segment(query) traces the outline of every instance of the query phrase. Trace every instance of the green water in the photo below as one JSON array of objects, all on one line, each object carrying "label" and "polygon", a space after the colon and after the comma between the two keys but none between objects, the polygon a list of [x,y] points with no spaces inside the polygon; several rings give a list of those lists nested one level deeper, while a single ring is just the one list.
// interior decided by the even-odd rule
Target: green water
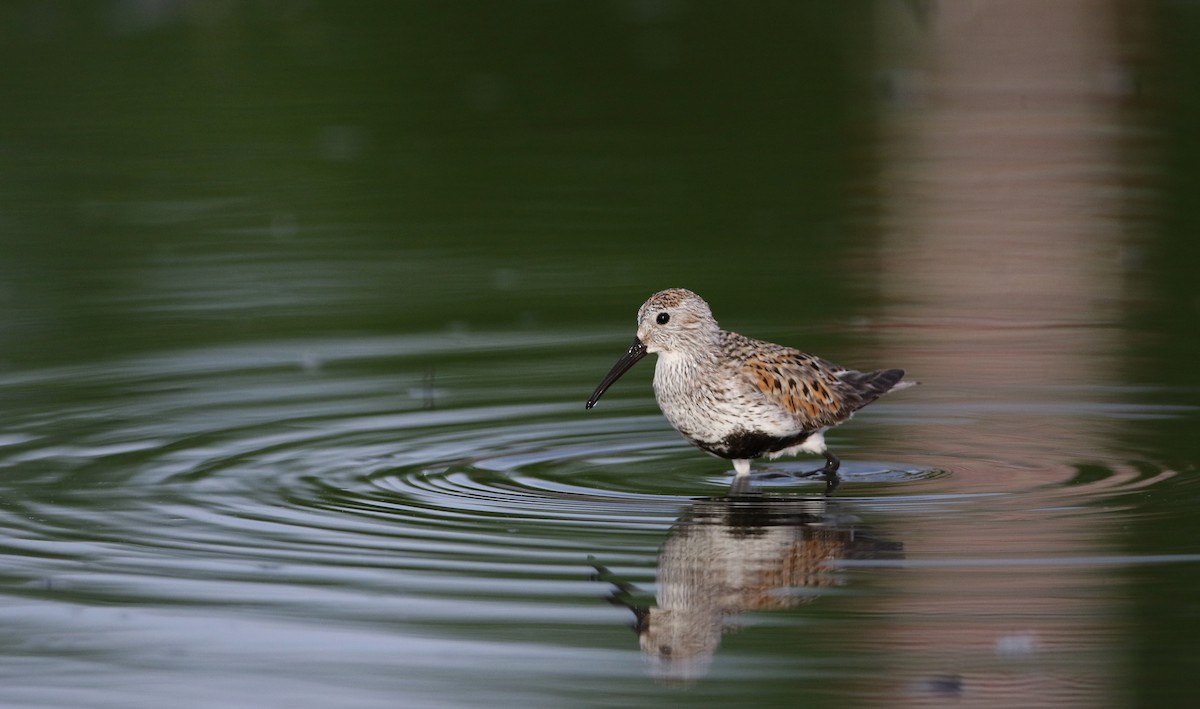
[{"label": "green water", "polygon": [[[1200,419],[1197,205],[1200,11],[1184,3],[1129,3],[1112,12],[1106,41],[1045,40],[1078,61],[1020,63],[1038,30],[1079,24],[979,3],[976,16],[928,3],[758,3],[748,8],[693,2],[59,3],[30,0],[0,6],[0,545],[0,704],[7,706],[727,706],[1185,706],[1195,702],[1200,580],[1196,426]],[[687,446],[657,414],[644,361],[587,413],[582,403],[631,339],[636,308],[654,291],[679,285],[703,294],[724,326],[862,368],[902,366],[924,386],[888,397],[829,435],[846,473],[833,499],[809,482],[767,484],[765,500],[728,502],[729,465]],[[707,636],[695,659],[668,658],[630,629],[640,617]],[[729,557],[760,561],[754,583],[735,579]],[[794,473],[817,460],[755,464]]]}]

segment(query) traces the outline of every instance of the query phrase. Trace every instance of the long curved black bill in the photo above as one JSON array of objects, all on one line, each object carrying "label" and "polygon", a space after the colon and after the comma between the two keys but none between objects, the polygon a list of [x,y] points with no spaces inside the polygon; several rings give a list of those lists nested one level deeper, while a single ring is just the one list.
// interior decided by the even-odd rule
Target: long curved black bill
[{"label": "long curved black bill", "polygon": [[586,409],[591,409],[609,387],[643,357],[647,354],[646,346],[636,337],[628,350],[616,363],[600,383],[586,404]]}]

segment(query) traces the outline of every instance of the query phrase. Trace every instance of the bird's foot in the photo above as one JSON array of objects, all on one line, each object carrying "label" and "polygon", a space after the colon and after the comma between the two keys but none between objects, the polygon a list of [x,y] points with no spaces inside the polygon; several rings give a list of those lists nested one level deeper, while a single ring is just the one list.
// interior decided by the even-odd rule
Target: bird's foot
[{"label": "bird's foot", "polygon": [[826,462],[822,468],[812,471],[796,473],[774,471],[750,472],[748,462],[735,461],[736,474],[730,488],[730,495],[744,494],[749,491],[753,482],[771,480],[808,478],[822,476],[826,484],[826,494],[832,493],[840,485],[840,478],[837,471],[840,467],[840,460],[835,455],[828,451],[823,452]]},{"label": "bird's foot", "polygon": [[824,467],[816,470],[801,472],[789,472],[771,471],[757,472],[749,475],[736,477],[733,485],[748,485],[752,482],[785,479],[801,479],[822,476],[826,478],[838,479],[839,477],[836,471]]},{"label": "bird's foot", "polygon": [[755,473],[746,477],[751,477],[756,480],[774,480],[786,478],[791,478],[795,477],[795,474],[775,471],[765,471],[763,472]]},{"label": "bird's foot", "polygon": [[826,485],[826,494],[832,493],[840,485],[841,479],[835,470],[830,470],[826,467],[812,471],[792,474],[791,477],[809,479],[820,476],[824,481]]}]

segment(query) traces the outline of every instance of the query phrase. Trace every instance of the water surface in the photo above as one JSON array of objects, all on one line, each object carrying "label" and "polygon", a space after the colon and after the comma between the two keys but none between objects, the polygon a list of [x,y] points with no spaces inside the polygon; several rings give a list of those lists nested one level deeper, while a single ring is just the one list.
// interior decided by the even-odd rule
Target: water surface
[{"label": "water surface", "polygon": [[[0,704],[17,707],[295,706],[1159,706],[1192,702],[1200,560],[1195,514],[1200,408],[1191,202],[1181,196],[1195,177],[1188,95],[1137,89],[1151,67],[1176,77],[1192,43],[1153,34],[1140,7],[1085,13],[1068,1],[1042,18],[973,3],[975,14],[782,3],[742,17],[681,3],[400,7],[361,12],[318,3],[298,10],[101,3],[86,12],[34,1],[5,11],[9,35],[0,177],[0,530]],[[922,386],[884,397],[827,437],[845,464],[836,491],[806,476],[817,458],[755,463],[774,478],[731,492],[732,466],[688,446],[657,413],[646,360],[586,412],[583,402],[631,338],[636,308],[651,292],[676,285],[700,291],[725,327],[802,348],[854,368],[903,366]],[[1022,21],[1062,29],[1055,43],[1023,43]],[[1186,8],[1172,6],[1175,33],[1197,25]]]}]

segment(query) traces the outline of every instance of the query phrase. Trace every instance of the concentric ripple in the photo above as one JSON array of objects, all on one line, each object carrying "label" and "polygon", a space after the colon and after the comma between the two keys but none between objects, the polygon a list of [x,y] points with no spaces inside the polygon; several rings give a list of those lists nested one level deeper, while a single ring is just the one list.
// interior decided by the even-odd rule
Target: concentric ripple
[{"label": "concentric ripple", "polygon": [[[197,616],[216,624],[250,624],[271,641],[258,650],[320,668],[327,641],[385,648],[386,668],[368,661],[349,672],[430,672],[422,649],[441,642],[467,667],[484,667],[512,651],[589,685],[640,674],[643,654],[664,678],[691,682],[708,673],[774,672],[761,656],[720,662],[724,615],[772,611],[783,625],[803,623],[800,606],[871,579],[887,588],[889,569],[994,568],[1011,554],[1040,563],[1077,553],[1073,574],[1085,574],[1104,555],[1063,543],[1099,534],[1090,519],[1135,516],[1142,491],[1195,483],[1162,465],[1067,458],[1032,473],[1028,463],[954,451],[872,458],[925,419],[955,424],[971,412],[924,412],[918,404],[882,403],[837,442],[845,460],[835,514],[805,459],[755,463],[761,478],[744,499],[730,496],[731,466],[689,447],[666,424],[647,395],[613,396],[600,411],[584,412],[581,399],[593,372],[603,370],[584,334],[568,338],[476,336],[464,355],[461,337],[263,344],[21,374],[0,379],[12,422],[0,437],[1,579],[14,606],[59,609],[20,621],[27,637],[128,637],[105,648],[126,663],[158,662],[164,646],[186,655],[240,651],[220,632],[197,642]],[[707,637],[694,662],[667,662],[663,633],[699,633]],[[740,585],[741,556],[754,548],[771,557],[754,562],[773,581]],[[99,606],[139,610],[132,633],[113,635],[129,618],[75,611]],[[204,677],[195,664],[179,662],[177,680]],[[900,549],[934,561],[894,562]],[[1030,535],[1011,547],[1013,519]],[[965,552],[963,526],[980,535]],[[223,659],[206,668],[224,676],[231,670]],[[844,560],[843,570],[828,578],[825,566]],[[719,599],[737,597],[739,606],[722,610]],[[597,664],[596,643],[612,652]],[[668,568],[678,584],[660,583]]]},{"label": "concentric ripple", "polygon": [[[138,533],[142,544],[180,545],[169,530],[208,530],[234,547],[248,531],[309,535],[314,528],[330,532],[393,534],[408,527],[449,533],[491,528],[497,519],[539,525],[538,534],[554,536],[551,527],[613,531],[662,529],[692,497],[724,494],[731,478],[728,464],[695,451],[669,429],[645,398],[634,407],[615,400],[602,415],[583,412],[576,381],[557,389],[539,372],[520,370],[524,349],[547,346],[545,338],[474,338],[472,347],[506,373],[495,382],[538,382],[522,395],[506,384],[490,384],[476,362],[431,382],[424,359],[452,353],[462,343],[448,334],[440,350],[433,338],[330,343],[287,343],[198,352],[13,376],[2,383],[12,393],[40,386],[55,389],[66,403],[52,412],[33,406],[0,441],[0,462],[10,469],[9,483],[39,484],[43,495],[8,499],[9,521],[30,535],[52,537],[68,529],[120,538]],[[954,474],[951,469],[849,459],[841,473],[845,485],[931,485]],[[758,483],[765,489],[816,489],[821,481],[802,477],[811,468],[805,461],[779,461],[756,466],[781,475]],[[1124,473],[1098,466],[1101,473],[1080,474],[1095,490],[1150,485],[1168,472]],[[1052,485],[1055,491],[1077,493],[1078,481]],[[566,340],[553,343],[564,356],[575,356]]]}]

